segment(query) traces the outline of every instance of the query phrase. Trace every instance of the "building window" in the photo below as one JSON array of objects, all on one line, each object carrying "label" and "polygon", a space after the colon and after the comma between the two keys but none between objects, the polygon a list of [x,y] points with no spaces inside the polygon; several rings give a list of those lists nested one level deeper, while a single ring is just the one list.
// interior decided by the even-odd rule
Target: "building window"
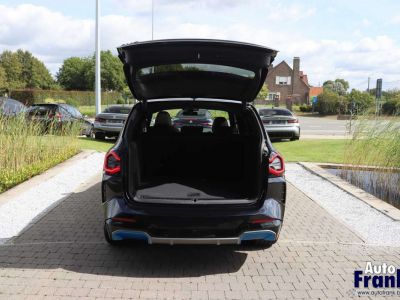
[{"label": "building window", "polygon": [[269,94],[268,92],[267,100],[272,101],[274,100],[277,95],[279,100],[280,96],[280,93],[278,92],[270,92]]},{"label": "building window", "polygon": [[289,76],[276,76],[276,84],[279,85],[290,85],[291,83],[291,77]]}]

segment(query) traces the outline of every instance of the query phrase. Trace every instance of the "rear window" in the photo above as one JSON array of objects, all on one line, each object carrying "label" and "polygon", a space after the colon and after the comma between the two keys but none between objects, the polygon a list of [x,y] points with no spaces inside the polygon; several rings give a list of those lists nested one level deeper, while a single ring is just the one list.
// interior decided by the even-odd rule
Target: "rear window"
[{"label": "rear window", "polygon": [[131,107],[127,106],[110,106],[112,107],[108,107],[102,112],[107,113],[126,114],[129,114]]},{"label": "rear window", "polygon": [[180,110],[176,115],[176,117],[192,117],[207,118],[211,118],[211,114],[208,110],[204,109],[183,109],[185,110]]},{"label": "rear window", "polygon": [[209,72],[226,73],[248,78],[254,78],[256,74],[252,71],[244,69],[228,66],[212,64],[187,63],[182,64],[175,64],[154,66],[143,68],[138,71],[138,75],[146,75],[159,73],[170,72],[185,72],[189,71],[196,72],[194,71],[205,72]]},{"label": "rear window", "polygon": [[50,114],[54,114],[57,110],[57,106],[55,105],[35,105],[28,108],[28,114],[33,115],[41,116],[45,116]]},{"label": "rear window", "polygon": [[281,109],[260,109],[259,112],[260,116],[273,116],[277,115],[284,116],[292,116],[292,114],[289,110]]},{"label": "rear window", "polygon": [[[215,118],[220,117],[224,118],[227,122],[228,126],[232,126],[229,123],[229,115],[228,111],[218,110],[198,109],[188,108],[183,109],[175,109],[163,110],[163,112],[167,112],[170,118],[171,122],[171,127],[175,128],[175,132],[181,132],[183,127],[199,127],[199,133],[200,132],[207,133],[212,131],[212,126]],[[151,117],[150,127],[154,127],[157,116],[159,112],[154,112]]]}]

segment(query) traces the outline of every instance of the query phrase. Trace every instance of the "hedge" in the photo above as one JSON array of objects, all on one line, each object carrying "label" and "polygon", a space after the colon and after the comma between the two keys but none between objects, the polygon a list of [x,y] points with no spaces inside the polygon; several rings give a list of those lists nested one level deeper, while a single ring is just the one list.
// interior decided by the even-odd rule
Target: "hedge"
[{"label": "hedge", "polygon": [[[54,102],[61,102],[69,104],[75,106],[86,106],[95,105],[95,93],[92,91],[75,91],[53,90],[44,90],[24,89],[22,90],[12,90],[10,93],[10,97],[23,103],[26,105],[30,105],[35,103]],[[121,93],[117,92],[102,92],[102,104],[113,104],[120,103],[123,98]]]}]

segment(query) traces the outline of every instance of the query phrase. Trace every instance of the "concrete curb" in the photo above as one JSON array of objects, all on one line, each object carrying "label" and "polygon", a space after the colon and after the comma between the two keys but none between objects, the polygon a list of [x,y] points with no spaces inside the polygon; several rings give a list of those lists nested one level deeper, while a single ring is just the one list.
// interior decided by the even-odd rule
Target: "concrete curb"
[{"label": "concrete curb", "polygon": [[328,181],[337,187],[367,204],[381,213],[389,217],[394,221],[400,221],[400,210],[395,207],[372,195],[357,187],[342,179],[335,175],[331,174],[322,168],[321,165],[327,166],[331,166],[336,167],[341,165],[319,163],[299,162],[298,164],[305,168],[305,169],[318,176]]},{"label": "concrete curb", "polygon": [[4,204],[11,200],[18,195],[27,190],[37,185],[37,184],[47,180],[55,176],[60,173],[65,169],[70,166],[87,157],[99,151],[89,150],[85,150],[65,161],[47,170],[41,174],[35,176],[0,194],[0,208]]}]

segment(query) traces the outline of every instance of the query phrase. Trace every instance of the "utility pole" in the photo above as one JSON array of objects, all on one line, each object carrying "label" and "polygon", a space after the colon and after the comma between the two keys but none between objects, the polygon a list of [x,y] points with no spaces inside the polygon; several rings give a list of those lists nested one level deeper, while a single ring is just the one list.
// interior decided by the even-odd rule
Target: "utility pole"
[{"label": "utility pole", "polygon": [[368,84],[367,91],[369,95],[370,92],[370,77],[368,77]]},{"label": "utility pole", "polygon": [[380,114],[380,103],[382,92],[382,79],[377,79],[376,88],[376,116],[379,116]]},{"label": "utility pole", "polygon": [[152,28],[151,26],[152,33],[151,31],[152,41],[154,38],[154,0],[152,0]]},{"label": "utility pole", "polygon": [[95,36],[95,100],[96,114],[102,113],[101,112],[101,84],[100,55],[100,23],[99,25],[100,19],[100,0],[96,0],[96,15]]}]

